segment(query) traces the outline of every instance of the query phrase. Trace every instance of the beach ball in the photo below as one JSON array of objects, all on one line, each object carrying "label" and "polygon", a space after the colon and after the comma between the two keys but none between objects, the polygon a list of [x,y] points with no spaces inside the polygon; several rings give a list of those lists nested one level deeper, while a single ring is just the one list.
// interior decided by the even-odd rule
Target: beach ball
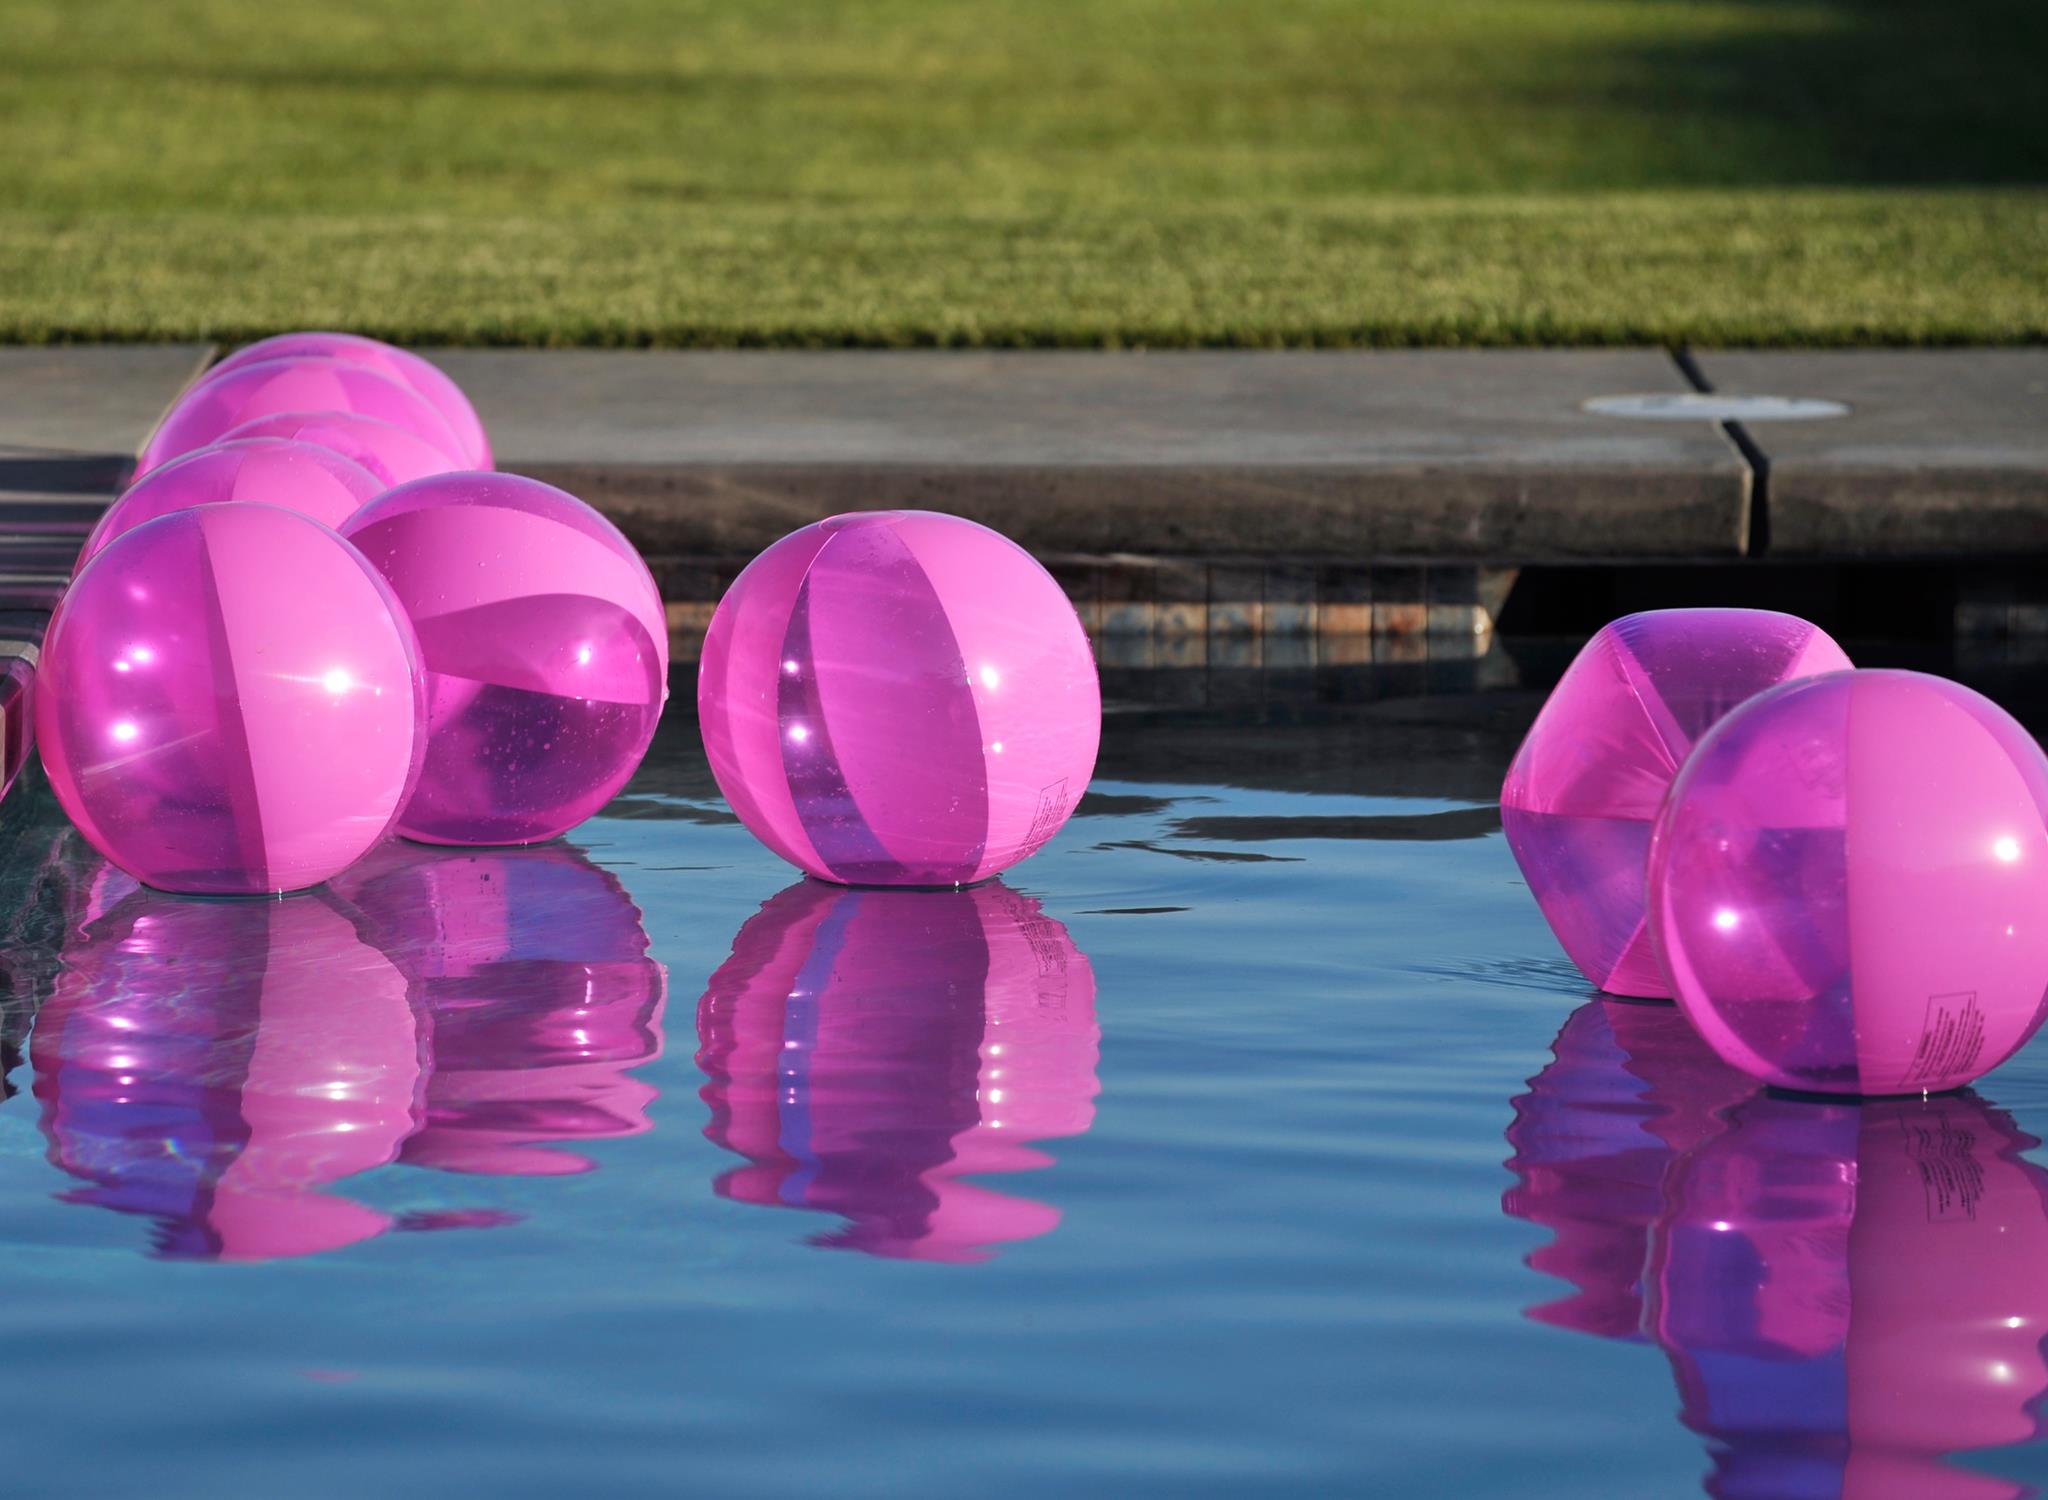
[{"label": "beach ball", "polygon": [[231,428],[217,445],[258,438],[283,438],[316,445],[342,455],[375,475],[384,488],[439,474],[457,471],[466,466],[423,437],[386,421],[341,411],[292,411],[255,418]]},{"label": "beach ball", "polygon": [[487,435],[475,410],[456,382],[428,360],[403,348],[360,335],[322,331],[307,331],[277,335],[246,346],[216,364],[210,375],[269,360],[312,356],[330,358],[367,368],[398,382],[426,399],[441,416],[459,443],[465,468],[492,468],[493,456]]},{"label": "beach ball", "polygon": [[947,891],[850,890],[804,880],[773,897],[739,929],[728,960],[711,976],[696,1015],[710,1140],[741,1159],[714,1180],[714,1192],[733,1201],[835,1214],[844,1221],[808,1243],[889,1258],[961,1263],[985,1260],[1001,1245],[1047,1234],[1061,1221],[1056,1206],[991,1186],[990,1179],[1048,1165],[1043,1142],[1085,1134],[1093,1123],[1100,1035],[1093,968],[1062,924],[1000,881]]},{"label": "beach ball", "polygon": [[240,501],[270,504],[301,513],[334,528],[388,486],[364,467],[325,447],[284,439],[246,439],[202,449],[162,465],[135,483],[105,512],[83,546],[77,566],[81,568],[115,538],[162,514],[199,505]]},{"label": "beach ball", "polygon": [[700,664],[698,698],[702,737],[717,782],[733,811],[772,851],[813,876],[845,884],[950,885],[980,881],[1035,853],[1062,825],[1089,783],[1100,735],[1100,686],[1088,640],[1061,586],[1024,550],[992,530],[947,514],[894,510],[838,516],[799,530],[770,546],[736,579],[713,615]]},{"label": "beach ball", "polygon": [[36,740],[56,796],[80,831],[106,858],[149,885],[190,894],[244,894],[296,890],[331,878],[385,837],[417,776],[424,747],[422,690],[412,631],[390,590],[359,553],[326,527],[297,513],[261,504],[216,504],[162,515],[115,539],[81,571],[58,608],[44,641],[36,702]]},{"label": "beach ball", "polygon": [[463,472],[425,479],[393,489],[353,516],[342,531],[387,579],[417,631],[426,683],[428,740],[424,773],[397,826],[402,835],[429,843],[471,845],[528,843],[557,836],[593,814],[624,786],[649,747],[664,702],[668,655],[665,610],[650,572],[625,536],[583,501],[539,481],[496,473]]},{"label": "beach ball", "polygon": [[1672,779],[1698,738],[1733,707],[1777,683],[1850,666],[1839,646],[1815,625],[1783,613],[1739,609],[1678,609],[1632,614],[1601,628],[1576,657],[1539,713],[1509,768],[1501,796],[1503,831],[1529,887],[1566,954],[1595,987],[1626,996],[1668,998],[1671,992],[1656,964],[1645,928],[1645,868],[1651,828]]},{"label": "beach ball", "polygon": [[1675,782],[1654,834],[1649,871],[1651,931],[1683,1010],[1724,1060],[1769,1083],[1807,1091],[1882,1095],[1953,1089],[1999,1065],[2035,1031],[2048,1000],[2048,757],[2005,711],[1966,687],[1915,672],[1845,672],[1785,685],[1740,707],[1704,738]]},{"label": "beach ball", "polygon": [[410,431],[459,464],[465,461],[460,441],[431,402],[404,385],[363,366],[331,358],[301,357],[264,361],[206,375],[180,397],[146,443],[138,462],[137,475],[146,473],[170,459],[220,440],[236,427],[255,418],[285,412],[321,410],[346,411],[383,420]]}]

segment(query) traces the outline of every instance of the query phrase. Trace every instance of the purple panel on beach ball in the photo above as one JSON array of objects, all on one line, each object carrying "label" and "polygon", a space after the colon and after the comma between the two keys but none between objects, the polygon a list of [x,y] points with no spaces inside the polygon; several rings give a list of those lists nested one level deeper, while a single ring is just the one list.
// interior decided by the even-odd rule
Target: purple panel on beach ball
[{"label": "purple panel on beach ball", "polygon": [[846,884],[947,885],[981,881],[1036,852],[1063,824],[1092,777],[1101,721],[1099,682],[1089,642],[1061,586],[1022,549],[992,530],[956,517],[925,512],[873,512],[834,517],[782,538],[754,561],[726,592],[709,629],[699,672],[699,721],[712,768],[731,808],[772,851],[814,876]]},{"label": "purple panel on beach ball", "polygon": [[487,469],[493,466],[493,454],[483,425],[461,388],[433,363],[405,349],[360,335],[321,331],[308,331],[277,335],[246,346],[221,361],[210,374],[270,360],[311,356],[337,359],[371,369],[406,386],[432,403],[461,445],[460,457],[468,468]]},{"label": "purple panel on beach ball", "polygon": [[339,454],[374,474],[384,488],[463,469],[462,463],[417,434],[379,419],[342,411],[291,411],[252,419],[229,430],[217,445],[259,438],[280,438],[313,444]]},{"label": "purple panel on beach ball", "polygon": [[1568,956],[1594,985],[1610,993],[1667,999],[1671,992],[1653,957],[1645,928],[1645,868],[1651,826],[1672,779],[1694,743],[1724,714],[1753,695],[1786,680],[1847,668],[1850,663],[1837,644],[1816,626],[1788,614],[1746,609],[1677,609],[1631,614],[1600,629],[1574,660],[1537,717],[1508,771],[1501,798],[1504,833],[1533,894]]},{"label": "purple panel on beach ball", "polygon": [[1980,695],[1946,680],[1906,671],[1845,672],[1785,685],[1742,706],[1705,738],[1675,781],[1653,838],[1649,875],[1651,933],[1683,1009],[1723,1059],[1772,1084],[1818,1092],[1884,1094],[1945,1090],[1967,1083],[2009,1057],[2041,1023],[2048,994],[2048,758],[2007,713]]},{"label": "purple panel on beach ball", "polygon": [[668,656],[665,613],[653,578],[631,543],[591,507],[559,489],[514,475],[466,472],[422,480],[388,492],[352,518],[343,530],[389,581],[417,630],[427,685],[429,730],[426,769],[398,825],[404,836],[441,845],[521,844],[553,837],[591,816],[624,785],[648,749],[665,699]]},{"label": "purple panel on beach ball", "polygon": [[456,463],[466,462],[460,442],[430,401],[405,386],[361,365],[330,358],[304,357],[264,361],[208,374],[181,396],[146,443],[137,466],[140,475],[173,458],[221,440],[237,427],[256,418],[285,412],[344,411],[389,422],[419,436]]},{"label": "purple panel on beach ball", "polygon": [[62,806],[93,845],[122,869],[163,890],[211,894],[279,892],[317,884],[345,868],[387,834],[418,773],[424,745],[421,687],[412,630],[386,584],[352,546],[303,515],[265,505],[219,503],[159,517],[114,540],[76,578],[53,619],[43,647],[35,725],[43,761]]},{"label": "purple panel on beach ball", "polygon": [[236,502],[264,503],[295,511],[335,528],[387,486],[367,469],[330,449],[292,440],[271,438],[240,440],[196,451],[157,468],[131,486],[105,513],[83,546],[77,567],[81,568],[115,538],[158,516],[199,505]]}]

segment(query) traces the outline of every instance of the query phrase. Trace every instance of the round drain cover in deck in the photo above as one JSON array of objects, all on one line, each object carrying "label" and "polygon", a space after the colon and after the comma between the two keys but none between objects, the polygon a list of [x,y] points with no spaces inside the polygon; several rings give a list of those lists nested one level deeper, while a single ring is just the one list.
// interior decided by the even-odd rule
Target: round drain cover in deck
[{"label": "round drain cover in deck", "polygon": [[1840,417],[1851,410],[1845,403],[1818,398],[1795,398],[1767,395],[1731,395],[1687,392],[1596,397],[1583,402],[1583,409],[1596,414],[1647,420],[1695,420],[1757,422],[1790,421]]}]

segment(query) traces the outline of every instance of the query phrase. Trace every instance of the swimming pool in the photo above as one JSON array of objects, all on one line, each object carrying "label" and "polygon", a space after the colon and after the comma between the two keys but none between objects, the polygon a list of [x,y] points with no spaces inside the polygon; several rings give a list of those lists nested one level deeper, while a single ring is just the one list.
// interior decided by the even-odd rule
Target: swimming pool
[{"label": "swimming pool", "polygon": [[1462,673],[1191,674],[1115,683],[1094,791],[1052,845],[1000,882],[959,893],[850,892],[798,881],[718,804],[680,692],[653,757],[625,796],[564,843],[512,852],[391,851],[321,893],[269,904],[179,900],[136,890],[66,832],[45,790],[10,797],[0,830],[9,1088],[0,1123],[14,1479],[26,1493],[931,1495],[1592,1494],[2016,1494],[2048,1472],[2035,1421],[2048,1303],[2048,1052],[2036,1046],[1967,1094],[1863,1107],[1762,1094],[1705,1055],[1666,1006],[1595,1000],[1555,947],[1502,844],[1492,797],[1559,651],[1524,647]]}]

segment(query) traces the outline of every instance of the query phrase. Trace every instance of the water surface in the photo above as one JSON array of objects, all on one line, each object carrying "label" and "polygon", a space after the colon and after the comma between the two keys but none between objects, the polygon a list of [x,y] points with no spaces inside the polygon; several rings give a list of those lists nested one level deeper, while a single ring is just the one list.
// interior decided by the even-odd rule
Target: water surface
[{"label": "water surface", "polygon": [[1704,1054],[1668,1007],[1597,1000],[1558,953],[1502,844],[1492,799],[1554,652],[1462,672],[1172,678],[1114,684],[1100,776],[1079,814],[1044,852],[999,882],[959,893],[851,892],[800,881],[729,819],[680,711],[628,793],[561,844],[475,855],[392,846],[326,891],[275,903],[191,902],[139,891],[66,834],[46,794],[12,799],[0,828],[10,1098],[0,1105],[0,1216],[16,1483],[28,1494],[961,1495],[2015,1495],[2048,1465],[2036,1422],[2048,1304],[2048,1052],[2032,1049],[1964,1095],[1867,1107],[1766,1095]]}]

